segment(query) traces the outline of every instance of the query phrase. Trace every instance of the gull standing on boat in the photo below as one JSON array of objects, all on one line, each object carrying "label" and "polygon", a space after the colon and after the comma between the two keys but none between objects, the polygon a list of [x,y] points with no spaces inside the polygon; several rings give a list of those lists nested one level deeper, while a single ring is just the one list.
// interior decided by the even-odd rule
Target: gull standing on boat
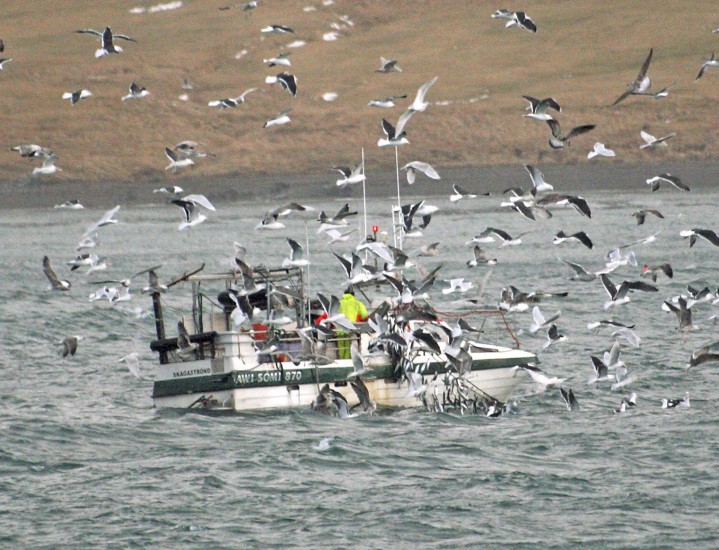
[{"label": "gull standing on boat", "polygon": [[44,159],[42,166],[33,168],[32,175],[45,174],[53,174],[59,171],[63,170],[54,164],[57,158],[57,156],[53,153]]},{"label": "gull standing on boat", "polygon": [[71,287],[71,283],[66,280],[60,280],[52,267],[50,260],[48,256],[43,256],[43,271],[46,276],[50,282],[51,286],[47,290],[69,291]]},{"label": "gull standing on boat", "polygon": [[140,86],[133,81],[129,88],[129,93],[121,98],[123,102],[130,99],[140,99],[148,96],[150,92],[146,90],[145,86]]},{"label": "gull standing on boat", "polygon": [[223,109],[230,108],[234,108],[241,104],[245,103],[245,96],[250,93],[257,90],[257,88],[253,87],[246,90],[239,96],[232,98],[226,98],[218,100],[215,100],[208,102],[208,106],[213,107],[219,106]]},{"label": "gull standing on boat", "polygon": [[124,34],[113,34],[109,26],[108,25],[102,33],[93,29],[83,29],[74,31],[77,33],[81,33],[92,34],[100,37],[102,46],[95,53],[95,57],[99,58],[112,53],[118,54],[123,51],[122,48],[114,44],[114,38],[126,40],[127,41],[135,42],[137,41]]},{"label": "gull standing on boat", "polygon": [[69,99],[73,106],[81,100],[92,96],[92,94],[89,90],[85,89],[80,89],[73,92],[66,92],[62,94],[62,99]]},{"label": "gull standing on boat", "polygon": [[441,179],[436,170],[428,163],[419,161],[412,161],[399,168],[406,171],[407,182],[411,185],[415,182],[417,171],[421,172],[431,179],[437,180]]}]

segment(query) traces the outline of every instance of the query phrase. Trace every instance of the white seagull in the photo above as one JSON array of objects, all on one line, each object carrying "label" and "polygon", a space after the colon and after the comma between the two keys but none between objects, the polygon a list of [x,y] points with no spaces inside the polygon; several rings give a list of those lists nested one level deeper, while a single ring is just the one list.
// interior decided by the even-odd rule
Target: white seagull
[{"label": "white seagull", "polygon": [[477,196],[476,194],[472,194],[465,190],[457,184],[453,184],[453,193],[449,199],[452,202],[457,202],[463,199],[467,199],[476,198]]},{"label": "white seagull", "polygon": [[616,157],[616,152],[610,149],[606,148],[604,144],[599,142],[596,142],[593,147],[593,150],[590,151],[587,156],[588,160],[598,156],[603,157]]},{"label": "white seagull", "polygon": [[716,58],[714,52],[709,59],[705,60],[701,67],[699,72],[695,79],[695,81],[700,79],[704,74],[709,67],[719,67],[719,60]]},{"label": "white seagull", "polygon": [[290,257],[282,260],[282,268],[291,267],[304,267],[310,265],[310,261],[305,258],[304,249],[298,242],[290,238],[286,238],[287,242],[290,247]]},{"label": "white seagull", "polygon": [[71,287],[71,283],[66,280],[60,280],[51,265],[50,260],[48,256],[43,256],[43,271],[46,276],[50,282],[51,286],[47,290],[69,291]]},{"label": "white seagull", "polygon": [[415,98],[413,102],[408,109],[412,111],[418,112],[422,112],[428,107],[429,103],[425,101],[425,97],[430,87],[437,81],[438,77],[435,76],[434,78],[420,87],[417,92]]},{"label": "white seagull", "polygon": [[281,125],[287,124],[291,122],[289,115],[292,109],[283,110],[277,117],[268,120],[264,123],[263,128],[267,128],[272,126]]},{"label": "white seagull", "polygon": [[404,127],[411,117],[414,115],[415,111],[410,108],[403,113],[399,118],[396,127],[383,118],[382,121],[382,128],[387,138],[380,138],[378,141],[378,147],[395,146],[404,145],[409,143],[404,132]]},{"label": "white seagull", "polygon": [[676,136],[675,131],[669,134],[658,138],[642,130],[640,132],[640,136],[644,142],[644,143],[639,146],[640,149],[653,148],[661,146],[662,147],[668,147],[667,139],[668,140]]},{"label": "white seagull", "polygon": [[425,162],[417,161],[412,161],[401,167],[401,170],[405,170],[408,183],[411,185],[415,182],[417,171],[424,173],[429,178],[437,180],[441,179],[439,175],[431,165]]},{"label": "white seagull", "polygon": [[561,112],[561,108],[554,98],[548,97],[541,100],[533,97],[524,95],[523,98],[529,102],[529,106],[525,109],[530,111],[529,113],[522,115],[525,117],[531,118],[542,121],[553,120],[553,117],[547,113],[547,109],[552,109],[558,112]]},{"label": "white seagull", "polygon": [[42,166],[34,168],[32,173],[33,175],[42,174],[52,174],[63,170],[54,164],[57,158],[57,157],[54,153],[44,159]]},{"label": "white seagull", "polygon": [[544,180],[544,176],[542,172],[534,166],[525,163],[524,167],[528,173],[531,179],[533,187],[535,192],[531,194],[536,196],[536,193],[542,192],[549,191],[553,190],[553,186]]},{"label": "white seagull", "polygon": [[291,54],[291,52],[282,52],[275,56],[267,59],[263,59],[263,63],[269,67],[278,66],[276,65],[283,66],[291,66],[291,62],[288,58]]},{"label": "white seagull", "polygon": [[0,58],[0,70],[3,70],[6,63],[13,61],[13,59],[11,58]]},{"label": "white seagull", "polygon": [[371,100],[368,104],[368,106],[382,108],[391,108],[395,106],[394,100],[399,99],[403,99],[407,97],[407,94],[399,96],[389,96],[385,98]]},{"label": "white seagull", "polygon": [[380,57],[381,64],[380,68],[375,71],[378,72],[383,73],[398,72],[402,72],[401,68],[397,64],[397,59],[385,59],[384,57]]}]

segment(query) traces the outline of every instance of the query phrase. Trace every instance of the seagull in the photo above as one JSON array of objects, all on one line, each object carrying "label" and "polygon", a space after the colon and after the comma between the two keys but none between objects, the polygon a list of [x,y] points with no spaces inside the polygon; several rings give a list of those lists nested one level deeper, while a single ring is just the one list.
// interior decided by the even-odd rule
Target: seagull
[{"label": "seagull", "polygon": [[429,103],[425,101],[425,97],[430,87],[437,81],[438,77],[435,76],[433,79],[428,82],[423,84],[418,90],[416,94],[415,98],[413,102],[407,109],[416,112],[422,112],[428,107]]},{"label": "seagull", "polygon": [[593,147],[593,150],[588,153],[587,158],[591,159],[598,156],[605,157],[615,157],[616,153],[613,150],[606,148],[604,144],[599,142],[596,142]]},{"label": "seagull", "polygon": [[682,182],[680,178],[672,175],[668,173],[663,173],[658,176],[653,177],[646,180],[646,183],[651,186],[651,191],[653,192],[659,189],[662,183],[668,183],[672,185],[676,188],[683,191],[689,192],[690,188]]},{"label": "seagull", "polygon": [[399,99],[403,99],[407,98],[407,94],[399,96],[389,96],[385,98],[372,100],[368,103],[368,106],[382,108],[391,108],[395,106],[394,100]]},{"label": "seagull", "polygon": [[84,339],[84,337],[79,335],[74,335],[66,337],[62,340],[54,344],[62,347],[59,351],[63,358],[67,357],[68,355],[73,356],[75,355],[77,350],[78,342]]},{"label": "seagull", "polygon": [[234,108],[241,104],[245,102],[245,96],[250,93],[258,89],[254,87],[246,90],[239,96],[232,98],[226,98],[218,100],[215,100],[208,102],[208,106],[213,107],[219,106],[223,109],[228,108]]},{"label": "seagull", "polygon": [[539,306],[535,305],[532,310],[533,321],[528,329],[531,334],[535,334],[537,332],[541,329],[547,327],[560,317],[562,311],[558,311],[553,315],[548,318],[544,317],[539,308]]},{"label": "seagull", "polygon": [[703,62],[699,72],[695,79],[695,81],[699,80],[704,74],[709,67],[719,67],[719,60],[716,58],[714,53],[712,53],[711,57]]},{"label": "seagull", "polygon": [[540,192],[550,191],[553,190],[553,186],[545,181],[543,173],[538,169],[531,165],[525,163],[524,168],[528,173],[531,179],[533,187],[534,192],[532,192],[533,197]]},{"label": "seagull", "polygon": [[84,209],[84,206],[77,199],[74,199],[63,202],[65,203],[53,205],[55,209],[71,209],[75,210],[80,209]]},{"label": "seagull", "polygon": [[357,230],[353,228],[353,229],[345,232],[341,232],[336,229],[329,229],[325,231],[326,235],[330,237],[329,246],[336,242],[344,242],[348,241],[351,234]]},{"label": "seagull", "polygon": [[643,277],[651,277],[652,281],[656,282],[659,273],[662,273],[669,278],[673,278],[673,269],[669,263],[666,263],[655,266],[644,265],[640,275]]},{"label": "seagull", "polygon": [[177,323],[178,333],[177,342],[177,346],[179,350],[179,355],[182,357],[188,356],[194,353],[197,347],[197,343],[191,343],[190,336],[186,328],[182,319]]},{"label": "seagull", "polygon": [[381,64],[380,68],[375,71],[378,72],[383,73],[398,72],[402,72],[401,68],[397,64],[397,59],[385,59],[384,57],[380,57]]},{"label": "seagull", "polygon": [[290,238],[286,238],[287,242],[290,247],[290,257],[282,260],[282,268],[291,267],[304,267],[310,265],[310,261],[305,258],[304,249],[298,242]]},{"label": "seagull", "polygon": [[205,221],[207,217],[201,213],[198,207],[202,207],[211,211],[217,211],[212,204],[204,195],[198,194],[191,194],[179,199],[172,199],[170,202],[183,208],[185,216],[185,220],[177,228],[181,231],[199,224]]},{"label": "seagull", "polygon": [[689,242],[690,248],[694,246],[698,238],[701,238],[713,245],[719,247],[719,237],[714,231],[706,229],[694,228],[693,229],[680,231],[679,235],[685,238],[689,238]]},{"label": "seagull", "polygon": [[684,398],[674,399],[662,399],[662,409],[675,408],[689,408],[690,406],[689,394],[687,391]]},{"label": "seagull", "polygon": [[93,95],[89,90],[84,89],[80,89],[73,92],[66,92],[62,94],[62,99],[69,99],[74,106],[79,100],[87,98]]},{"label": "seagull", "polygon": [[172,195],[176,196],[184,192],[183,188],[176,186],[172,186],[170,187],[164,187],[158,188],[153,190],[153,193],[160,193]]},{"label": "seagull", "polygon": [[265,82],[269,84],[274,84],[279,82],[284,89],[293,97],[296,97],[297,93],[297,78],[292,74],[286,72],[282,72],[276,76],[266,76]]},{"label": "seagull", "polygon": [[276,65],[285,66],[291,66],[291,62],[288,58],[291,54],[291,52],[282,52],[275,56],[267,59],[263,59],[263,63],[264,63],[269,67],[278,66]]},{"label": "seagull", "polygon": [[274,118],[268,120],[264,123],[263,128],[267,128],[273,126],[277,126],[287,124],[291,122],[289,114],[293,109],[288,109],[281,111],[279,115]]},{"label": "seagull", "polygon": [[480,265],[496,265],[497,261],[496,259],[491,259],[487,258],[485,253],[478,244],[475,244],[473,251],[473,259],[468,261],[467,261],[466,265],[471,268]]},{"label": "seagull", "polygon": [[84,233],[84,237],[88,237],[101,227],[113,224],[117,224],[118,220],[114,219],[113,216],[119,211],[120,207],[119,205],[104,213],[101,219],[94,223],[90,225]]},{"label": "seagull", "polygon": [[551,204],[555,204],[559,206],[570,206],[583,216],[591,218],[591,210],[587,202],[583,197],[565,194],[550,193],[552,194],[545,195],[536,201],[536,205],[543,206]]},{"label": "seagull", "polygon": [[43,174],[52,174],[63,170],[54,164],[57,158],[57,157],[54,153],[44,159],[42,166],[33,168],[32,175]]},{"label": "seagull", "polygon": [[71,287],[71,283],[66,280],[60,280],[57,276],[54,270],[51,265],[50,260],[48,256],[43,256],[43,271],[46,276],[50,282],[51,286],[47,290],[69,291]]},{"label": "seagull", "polygon": [[654,209],[643,209],[633,212],[631,215],[635,217],[638,226],[644,224],[647,214],[651,214],[659,218],[663,219],[664,217],[658,210]]},{"label": "seagull", "polygon": [[21,144],[23,145],[13,146],[8,149],[11,151],[15,151],[19,153],[21,157],[37,157],[46,158],[55,153],[49,148],[34,144]]},{"label": "seagull", "polygon": [[643,130],[640,131],[640,136],[645,143],[641,144],[639,147],[640,149],[662,147],[668,147],[667,139],[668,140],[676,136],[676,133],[674,132],[659,138],[647,133]]},{"label": "seagull", "polygon": [[621,413],[626,412],[627,408],[632,408],[636,406],[636,402],[637,396],[635,392],[632,392],[629,398],[621,400],[619,409],[616,409],[612,412],[617,413]]},{"label": "seagull", "polygon": [[658,292],[658,288],[642,281],[623,281],[618,288],[614,285],[607,275],[602,273],[600,279],[607,293],[609,294],[610,300],[604,303],[604,309],[608,309],[610,306],[623,304],[630,301],[628,294],[631,291],[636,290],[646,292]]},{"label": "seagull", "polygon": [[297,34],[291,27],[281,25],[277,25],[273,24],[262,28],[260,31],[263,33],[289,34]]},{"label": "seagull", "polygon": [[356,375],[350,384],[359,400],[358,404],[352,407],[352,409],[359,406],[366,412],[371,414],[372,412],[376,410],[376,404],[370,397],[369,392],[359,375]]},{"label": "seagull", "polygon": [[542,348],[543,350],[556,343],[567,340],[563,334],[559,333],[557,326],[555,324],[551,324],[548,328],[547,333],[547,340],[543,343]]},{"label": "seagull", "polygon": [[[449,200],[454,203],[459,201],[463,199],[467,199],[476,198],[477,194],[470,193],[461,187],[457,184],[453,184],[453,193],[450,197]],[[490,193],[483,193],[486,197]]]},{"label": "seagull", "polygon": [[528,364],[524,366],[516,366],[511,368],[515,371],[515,375],[517,370],[524,370],[531,377],[534,384],[534,390],[537,394],[545,392],[549,388],[551,388],[567,380],[564,378],[559,378],[555,376],[550,377],[537,367],[531,364]]},{"label": "seagull", "polygon": [[533,33],[537,33],[537,28],[532,19],[523,12],[509,12],[506,10],[497,10],[492,17],[506,19],[508,20],[504,28],[514,27],[515,26]]},{"label": "seagull", "polygon": [[651,80],[646,74],[653,55],[653,47],[644,62],[635,80],[628,85],[627,90],[620,95],[609,107],[613,107],[625,99],[630,95],[636,95],[647,91],[651,85]]},{"label": "seagull", "polygon": [[411,185],[415,182],[417,171],[424,173],[429,178],[437,180],[441,179],[439,175],[431,165],[427,163],[419,161],[412,161],[399,168],[406,171],[407,182]]},{"label": "seagull", "polygon": [[166,146],[164,149],[166,155],[171,162],[166,166],[165,170],[172,168],[173,172],[176,172],[178,168],[182,168],[188,166],[194,165],[195,164],[193,160],[189,158],[185,157],[181,158],[176,152]]},{"label": "seagull", "polygon": [[130,86],[128,95],[121,97],[122,101],[125,101],[129,99],[140,99],[148,96],[150,92],[143,86],[142,87],[138,85],[133,81]]},{"label": "seagull", "polygon": [[452,293],[456,291],[464,293],[473,287],[472,281],[465,281],[464,278],[457,278],[444,281],[451,286],[442,290],[442,293],[446,295]]},{"label": "seagull", "polygon": [[603,381],[607,381],[615,377],[613,375],[608,373],[608,365],[603,361],[597,357],[592,355],[590,357],[594,371],[594,375],[587,380],[589,385],[597,383]]},{"label": "seagull", "polygon": [[332,169],[338,171],[342,174],[343,178],[336,180],[336,185],[339,187],[365,182],[366,178],[364,172],[364,165],[362,161],[360,163],[351,168],[343,166],[333,166]]},{"label": "seagull", "polygon": [[411,117],[414,115],[415,111],[410,108],[403,113],[399,118],[396,127],[392,126],[386,119],[382,118],[382,129],[387,137],[378,140],[378,145],[379,147],[404,145],[409,143],[404,132],[404,127]]},{"label": "seagull", "polygon": [[13,59],[11,58],[0,58],[0,70],[3,70],[6,63],[13,61]]},{"label": "seagull", "polygon": [[591,131],[595,128],[594,124],[580,126],[572,128],[568,134],[564,135],[562,134],[559,122],[553,119],[551,119],[546,121],[550,128],[552,133],[552,135],[549,140],[549,144],[551,148],[556,149],[562,148],[566,145],[570,145],[570,141],[572,137]]},{"label": "seagull", "polygon": [[81,33],[92,34],[100,37],[101,41],[102,47],[95,52],[95,57],[98,58],[113,53],[117,54],[123,51],[121,47],[114,45],[114,38],[122,39],[128,41],[137,42],[134,39],[122,34],[113,34],[110,27],[106,27],[104,31],[100,32],[92,29],[83,29],[74,31],[77,33]]},{"label": "seagull", "polygon": [[569,280],[588,282],[592,281],[598,277],[598,274],[593,272],[588,272],[580,265],[576,263],[568,261],[569,260],[559,259],[575,271],[575,275],[570,277],[569,276]]},{"label": "seagull", "polygon": [[677,317],[679,325],[679,330],[689,330],[693,328],[691,310],[687,303],[687,301],[683,296],[679,296],[677,301],[678,307],[674,305],[670,302],[665,300],[663,303],[662,309],[673,312]]},{"label": "seagull", "polygon": [[140,377],[140,372],[139,355],[136,351],[126,355],[119,359],[118,358],[118,362],[125,362],[126,365],[131,374],[138,378]]},{"label": "seagull", "polygon": [[560,392],[563,399],[569,411],[574,411],[579,410],[580,406],[571,389],[567,391],[562,387],[560,387]]},{"label": "seagull", "polygon": [[553,120],[553,117],[547,113],[547,109],[552,109],[558,112],[561,112],[561,108],[554,98],[548,97],[541,100],[533,97],[524,95],[523,98],[529,102],[529,106],[525,109],[530,111],[530,112],[522,116],[542,121]]},{"label": "seagull", "polygon": [[521,237],[528,232],[519,233],[514,239],[510,234],[503,230],[491,227],[488,227],[471,241],[477,242],[484,242],[479,240],[485,238],[492,238],[493,235],[499,238],[502,242],[499,247],[514,246],[521,244]]},{"label": "seagull", "polygon": [[198,148],[198,143],[191,140],[185,140],[177,144],[172,148],[174,152],[178,154],[178,157],[187,158],[204,158],[208,156],[216,156],[215,154],[203,151]]},{"label": "seagull", "polygon": [[569,235],[565,234],[563,231],[559,231],[553,238],[553,244],[557,245],[562,243],[568,241],[574,240],[579,242],[591,250],[593,247],[593,243],[583,230],[582,231]]},{"label": "seagull", "polygon": [[712,362],[719,361],[719,341],[715,341],[708,344],[706,344],[694,350],[691,355],[689,363],[686,367],[685,371],[706,362]]}]

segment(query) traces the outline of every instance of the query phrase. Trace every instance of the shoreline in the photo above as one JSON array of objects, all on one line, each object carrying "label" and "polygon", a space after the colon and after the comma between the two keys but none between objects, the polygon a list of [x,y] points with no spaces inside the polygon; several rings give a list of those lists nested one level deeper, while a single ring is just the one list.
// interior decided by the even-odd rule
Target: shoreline
[{"label": "shoreline", "polygon": [[[234,173],[212,177],[185,176],[150,179],[134,182],[98,182],[86,183],[70,180],[54,180],[49,176],[23,182],[0,182],[3,199],[0,209],[51,208],[68,200],[77,199],[87,208],[106,208],[114,204],[133,205],[153,204],[158,201],[154,189],[176,185],[182,187],[186,193],[202,193],[216,204],[246,200],[266,201],[274,198],[279,202],[308,200],[353,198],[358,193],[351,187],[338,188],[335,183],[338,173],[329,169],[321,174],[271,174],[241,175]],[[719,160],[660,160],[644,163],[626,163],[615,160],[599,160],[574,164],[536,164],[557,192],[580,193],[588,189],[618,190],[646,186],[645,180],[661,173],[668,172],[680,177],[690,188],[704,189],[714,185],[719,171]],[[403,194],[433,196],[450,195],[454,183],[470,192],[500,195],[509,187],[529,188],[530,181],[522,163],[508,165],[490,165],[447,168],[437,167],[441,180],[431,180],[420,174],[412,187],[407,184],[404,173],[399,173]],[[367,173],[366,193],[369,198],[395,197],[397,192],[395,171]]]}]

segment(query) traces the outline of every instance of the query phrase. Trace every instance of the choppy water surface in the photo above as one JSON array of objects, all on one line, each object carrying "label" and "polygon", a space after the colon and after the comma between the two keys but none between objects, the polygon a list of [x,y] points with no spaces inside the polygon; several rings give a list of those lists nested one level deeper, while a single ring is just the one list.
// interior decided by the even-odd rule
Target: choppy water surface
[{"label": "choppy water surface", "polygon": [[[19,210],[1,213],[0,235],[4,244],[0,357],[3,368],[0,463],[0,542],[7,548],[161,547],[166,548],[248,548],[580,547],[611,548],[716,547],[719,529],[717,365],[704,365],[683,374],[691,350],[717,337],[710,303],[694,307],[695,332],[680,335],[674,315],[661,311],[661,301],[686,290],[686,284],[716,288],[719,250],[701,240],[691,251],[678,230],[694,227],[717,229],[715,211],[719,193],[707,191],[648,193],[583,192],[594,212],[591,220],[557,207],[551,220],[532,222],[497,207],[500,197],[484,197],[452,205],[444,195],[427,201],[440,207],[421,240],[407,241],[406,249],[441,240],[440,255],[420,260],[428,268],[443,262],[442,278],[466,277],[479,286],[488,270],[484,299],[496,305],[501,287],[512,283],[523,290],[569,291],[569,297],[540,304],[546,315],[562,309],[558,325],[569,340],[541,351],[544,336],[519,335],[524,347],[539,352],[544,370],[567,378],[583,408],[568,413],[556,389],[535,397],[528,382],[519,387],[513,412],[496,419],[402,410],[344,421],[303,411],[223,415],[156,411],[150,399],[155,358],[149,350],[154,324],[129,307],[150,308],[150,299],[138,293],[145,280],[135,282],[136,299],[118,308],[86,300],[96,286],[84,284],[83,268],[70,275],[66,264],[86,227],[102,215],[102,211]],[[165,280],[205,261],[208,269],[219,269],[233,252],[233,240],[247,245],[249,262],[273,265],[287,255],[286,235],[310,245],[312,290],[340,293],[342,274],[313,221],[287,218],[285,231],[259,233],[251,230],[270,204],[220,204],[205,224],[179,234],[180,209],[159,203],[139,208],[121,208],[117,225],[100,229],[100,253],[106,255],[111,267],[89,279],[120,278],[158,263]],[[558,255],[597,270],[607,250],[662,230],[655,242],[634,247],[640,267],[623,267],[611,276],[615,282],[638,279],[641,265],[672,262],[675,278],[658,280],[659,293],[636,293],[613,313],[614,319],[635,324],[641,348],[623,347],[623,357],[636,381],[629,387],[638,393],[638,408],[623,414],[612,414],[622,396],[605,385],[589,386],[590,355],[600,355],[611,346],[609,331],[590,333],[585,324],[611,316],[601,308],[606,296],[599,282],[572,282]],[[500,262],[494,268],[466,269],[471,252],[463,243],[489,225],[513,233],[528,231],[519,247],[484,246]],[[71,293],[48,293],[40,263],[47,253],[61,277],[73,281]],[[585,229],[596,248],[551,244],[554,233]],[[85,335],[75,358],[60,359],[52,342],[69,334]],[[368,222],[389,230],[388,201],[372,200]],[[638,207],[658,207],[665,216],[637,227],[630,213]],[[134,378],[118,359],[131,351],[140,352],[142,379]],[[680,397],[690,392],[691,409],[662,411],[660,399]],[[517,329],[529,327],[531,313],[515,313],[510,320]],[[343,203],[327,200],[313,205],[333,214]],[[180,315],[173,293],[166,298],[168,316]],[[434,297],[446,309],[448,299],[436,289]]]}]

